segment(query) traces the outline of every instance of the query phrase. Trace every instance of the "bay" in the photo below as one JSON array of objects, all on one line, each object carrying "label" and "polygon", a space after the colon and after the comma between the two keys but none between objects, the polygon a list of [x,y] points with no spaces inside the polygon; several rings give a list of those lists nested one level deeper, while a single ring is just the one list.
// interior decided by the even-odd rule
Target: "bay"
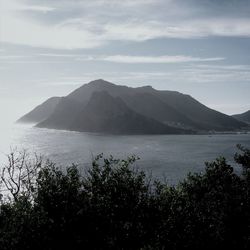
[{"label": "bay", "polygon": [[[204,171],[204,161],[211,161],[220,156],[226,157],[230,163],[233,163],[233,157],[236,150],[236,144],[241,144],[250,148],[250,134],[228,134],[206,135],[144,135],[134,136],[122,135],[124,136],[73,132],[67,131],[53,130],[36,128],[30,125],[2,124],[0,128],[0,163],[4,164],[6,160],[6,154],[10,153],[10,148],[17,148],[18,150],[27,149],[30,153],[35,152],[55,162],[59,165],[64,166],[70,165],[73,163],[79,164],[82,169],[88,168],[96,155],[102,153],[107,157],[111,155],[118,158],[125,158],[132,155],[135,155],[141,158],[136,163],[136,167],[145,171],[150,175],[157,178],[163,179],[171,184],[175,184],[186,176],[188,172],[200,172]],[[240,171],[235,164],[236,171]]]}]

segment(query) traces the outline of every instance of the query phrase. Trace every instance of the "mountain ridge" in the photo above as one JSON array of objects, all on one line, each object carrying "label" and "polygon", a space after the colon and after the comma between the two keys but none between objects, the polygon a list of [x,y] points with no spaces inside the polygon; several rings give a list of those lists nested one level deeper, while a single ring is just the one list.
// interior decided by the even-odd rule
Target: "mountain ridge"
[{"label": "mountain ridge", "polygon": [[245,122],[249,124],[250,124],[250,110],[249,110],[245,112],[244,113],[232,115],[233,118],[234,116],[234,118],[243,122]]},{"label": "mountain ridge", "polygon": [[54,111],[54,110],[58,104],[61,98],[62,97],[51,97],[41,104],[36,107],[16,121],[19,123],[37,123],[42,121],[49,117]]},{"label": "mountain ridge", "polygon": [[[113,105],[117,105],[121,102],[126,106],[126,110],[130,110],[131,116],[126,119],[133,119],[136,113],[146,124],[150,123],[150,119],[154,121],[154,126],[151,121],[152,131],[156,132],[152,127],[163,126],[167,130],[171,131],[170,127],[178,133],[197,131],[230,131],[239,130],[247,126],[245,123],[234,118],[209,108],[190,96],[176,91],[161,90],[157,90],[150,86],[144,86],[135,88],[118,85],[99,79],[88,83],[81,86],[64,97],[57,99],[58,102],[52,110],[52,112],[45,112],[42,120],[37,121],[37,126],[40,127],[74,130],[81,131],[80,126],[76,126],[76,121],[81,122],[83,127],[85,126],[80,118],[84,113],[85,121],[87,125],[87,119],[91,120],[90,114],[88,115],[84,111],[91,100],[93,105],[93,98],[98,97],[97,92],[105,92],[107,100],[112,101]],[[104,122],[104,117],[97,109],[93,109],[92,116],[98,115],[102,120],[96,118],[96,122],[100,123]],[[103,93],[100,99],[99,109],[102,109],[105,105],[105,97]],[[133,126],[124,120],[124,124],[127,124],[128,128]],[[27,114],[18,120],[24,121]],[[98,132],[102,132],[102,128],[98,128]],[[113,131],[117,130],[119,134],[119,128],[115,129],[113,127]],[[114,119],[113,123],[119,125]],[[111,105],[109,109],[114,109]],[[36,108],[32,112],[33,116]],[[136,125],[138,121],[134,119]],[[125,129],[120,133],[125,133]],[[119,117],[118,112],[116,117]],[[88,109],[92,110],[93,107]],[[39,106],[45,106],[43,104]]]}]

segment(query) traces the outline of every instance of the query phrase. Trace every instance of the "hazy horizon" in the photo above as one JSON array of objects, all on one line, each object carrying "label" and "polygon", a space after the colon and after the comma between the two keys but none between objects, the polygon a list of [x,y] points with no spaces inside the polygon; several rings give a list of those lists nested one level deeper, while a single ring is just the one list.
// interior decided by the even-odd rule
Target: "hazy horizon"
[{"label": "hazy horizon", "polygon": [[250,46],[250,0],[224,0],[220,1],[212,0],[188,0],[184,2],[179,0],[126,0],[122,1],[112,0],[77,0],[73,1],[59,0],[52,1],[46,0],[0,0],[0,113],[5,120],[14,121],[22,115],[50,97],[66,95],[81,85],[90,81],[101,78],[116,84],[134,87],[148,85],[161,90],[173,90],[188,94],[209,107],[230,115],[244,112],[250,109],[249,95],[250,91],[250,60],[249,56]]}]

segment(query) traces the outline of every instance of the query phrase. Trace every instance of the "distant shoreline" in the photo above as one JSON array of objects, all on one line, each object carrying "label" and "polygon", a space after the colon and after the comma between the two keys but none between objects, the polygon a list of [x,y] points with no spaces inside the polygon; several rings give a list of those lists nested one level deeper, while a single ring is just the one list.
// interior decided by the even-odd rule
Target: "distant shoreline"
[{"label": "distant shoreline", "polygon": [[99,134],[107,135],[111,135],[118,136],[116,135],[124,136],[128,136],[151,135],[159,135],[157,136],[166,135],[224,135],[222,134],[229,135],[233,135],[246,134],[250,134],[250,127],[249,130],[228,131],[194,131],[194,133],[190,133],[174,134],[118,134],[114,133],[96,132],[83,131],[71,130],[55,128],[45,128],[36,126],[36,124],[35,123],[21,122],[16,122],[13,124],[20,125],[30,125],[30,127],[41,129],[55,130],[60,131],[75,132],[80,133]]}]

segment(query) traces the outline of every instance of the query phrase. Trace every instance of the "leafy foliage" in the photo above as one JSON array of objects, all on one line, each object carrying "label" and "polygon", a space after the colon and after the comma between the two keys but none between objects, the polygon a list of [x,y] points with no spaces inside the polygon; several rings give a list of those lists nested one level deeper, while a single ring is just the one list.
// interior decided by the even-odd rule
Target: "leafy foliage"
[{"label": "leafy foliage", "polygon": [[[32,165],[29,156],[21,157],[24,163],[9,166],[11,171],[5,170],[2,174],[3,185],[13,194],[11,199],[2,201],[0,213],[0,239],[1,249],[129,249],[215,249],[219,248],[236,249],[250,249],[250,192],[249,173],[250,151],[238,145],[239,152],[235,156],[236,162],[242,166],[242,175],[236,174],[225,158],[220,158],[213,162],[207,163],[204,173],[189,174],[186,179],[175,186],[170,186],[159,181],[153,181],[147,177],[143,171],[133,168],[133,163],[138,159],[133,156],[125,160],[115,159],[111,155],[108,159],[99,154],[93,162],[91,167],[85,175],[81,175],[75,164],[65,170],[58,167],[53,163],[39,161],[39,169],[36,160]],[[32,181],[26,182],[27,175],[9,175],[14,168],[19,174],[20,166],[29,166],[28,171],[38,170],[32,177]],[[20,192],[13,192],[9,181],[20,179],[20,183],[25,183]],[[14,153],[10,159],[15,159]]]}]

